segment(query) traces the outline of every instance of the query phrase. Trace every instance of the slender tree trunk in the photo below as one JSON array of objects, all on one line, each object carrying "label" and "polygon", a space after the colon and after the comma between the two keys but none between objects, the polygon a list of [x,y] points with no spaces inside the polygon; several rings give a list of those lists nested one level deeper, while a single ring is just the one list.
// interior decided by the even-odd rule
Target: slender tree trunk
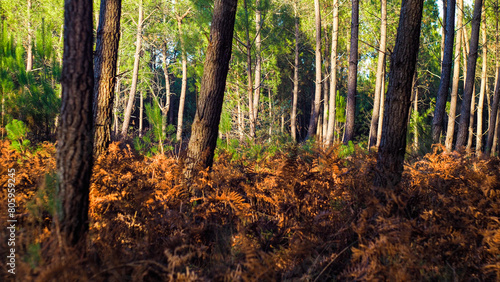
[{"label": "slender tree trunk", "polygon": [[241,107],[241,100],[239,84],[239,74],[238,76],[236,88],[237,98],[237,106],[238,124],[238,128],[239,140],[242,141],[244,140],[244,118],[243,113]]},{"label": "slender tree trunk", "polygon": [[94,59],[94,106],[93,104],[95,129],[94,136],[94,157],[97,158],[106,152],[108,146],[111,141],[111,136],[114,101],[114,94],[116,82],[118,53],[120,34],[121,0],[104,0],[101,1],[99,26],[97,32],[96,49]]},{"label": "slender tree trunk", "polygon": [[299,18],[297,12],[297,3],[298,2],[294,1],[295,25],[295,51],[294,68],[293,91],[292,107],[291,120],[291,133],[293,141],[297,143],[297,108],[298,98],[299,76]]},{"label": "slender tree trunk", "polygon": [[470,50],[468,58],[468,66],[464,92],[464,96],[461,109],[460,121],[458,131],[456,146],[457,149],[461,149],[465,144],[467,137],[467,132],[470,122],[470,117],[471,113],[470,109],[473,92],[478,50],[479,32],[481,20],[482,0],[475,0],[473,16],[471,27],[472,27],[471,33]]},{"label": "slender tree trunk", "polygon": [[260,91],[261,85],[261,72],[262,68],[261,61],[262,61],[261,56],[261,36],[262,20],[260,6],[260,0],[256,0],[256,10],[255,12],[256,16],[255,21],[256,27],[255,50],[255,57],[256,61],[255,68],[254,89],[253,104],[253,121],[257,122],[258,113],[259,109],[259,104],[261,89]]},{"label": "slender tree trunk", "polygon": [[382,131],[384,115],[385,103],[385,85],[386,65],[386,59],[384,59],[384,65],[383,69],[381,86],[380,93],[380,98],[379,117],[377,131],[377,140],[376,147],[379,148],[382,135]]},{"label": "slender tree trunk", "polygon": [[[456,119],[456,112],[458,96],[458,90],[460,78],[460,57],[462,40],[462,32],[460,29],[456,34],[456,38],[454,60],[454,65],[452,87],[450,105],[450,111],[448,117],[448,123],[447,127],[445,145],[447,153],[452,150]],[[457,26],[462,28],[463,21],[462,17],[463,13],[463,0],[458,0]]]},{"label": "slender tree trunk", "polygon": [[[448,5],[449,7],[447,0],[442,0],[443,17],[442,24],[442,34],[446,34],[448,20],[447,20],[449,15],[448,14]],[[445,45],[445,37],[442,37],[441,42],[441,54],[440,59],[441,57],[441,64],[444,59],[444,53],[446,48]]]},{"label": "slender tree trunk", "polygon": [[210,35],[210,43],[207,50],[199,98],[192,128],[191,137],[188,144],[185,175],[188,179],[194,175],[193,170],[196,167],[204,168],[212,165],[223,102],[226,79],[229,67],[229,61],[231,57],[231,52],[237,0],[215,0]]},{"label": "slender tree trunk", "polygon": [[164,42],[163,49],[163,59],[162,64],[165,82],[165,93],[166,99],[164,107],[161,108],[162,114],[162,132],[163,136],[166,136],[167,132],[166,133],[167,125],[167,118],[171,103],[171,96],[170,79],[168,70],[167,59],[167,44],[168,43]]},{"label": "slender tree trunk", "polygon": [[250,137],[255,139],[256,121],[253,114],[254,112],[253,93],[252,72],[251,44],[249,30],[250,27],[249,22],[248,8],[247,4],[247,0],[243,0],[244,5],[245,17],[245,36],[246,42],[245,46],[246,50],[247,66],[246,73],[247,71],[247,85],[248,105],[250,132]]},{"label": "slender tree trunk", "polygon": [[[114,117],[113,115],[114,121],[114,133],[116,137],[119,133],[119,123],[118,112],[120,100],[120,83],[121,79],[118,75],[116,78],[115,95],[115,97],[113,105],[113,109]],[[117,59],[117,67],[116,74],[119,74],[119,59]]]},{"label": "slender tree trunk", "polygon": [[[323,105],[322,130],[321,139],[323,144],[326,144],[326,140],[328,123],[328,119],[329,111],[328,113],[329,92],[329,87],[328,82],[325,78],[325,80],[323,83]],[[325,60],[324,64],[325,68],[325,77],[328,77],[329,61]],[[327,46],[329,45],[325,43],[325,50],[328,50]],[[326,36],[325,39],[329,39]]]},{"label": "slender tree trunk", "polygon": [[183,35],[182,24],[183,19],[189,14],[190,10],[189,8],[182,16],[176,15],[178,31],[179,33],[179,37],[181,45],[182,69],[182,77],[181,92],[179,101],[179,105],[177,125],[177,132],[176,136],[177,140],[182,141],[184,110],[185,102],[187,86],[187,57]]},{"label": "slender tree trunk", "polygon": [[348,86],[347,100],[346,113],[346,121],[345,134],[343,139],[343,143],[347,145],[354,137],[355,121],[356,100],[357,80],[358,51],[358,42],[359,20],[359,0],[352,0],[352,8],[351,33],[349,63]]},{"label": "slender tree trunk", "polygon": [[64,6],[65,10],[64,29],[64,55],[61,81],[62,93],[62,104],[58,134],[57,153],[56,157],[58,174],[58,198],[61,203],[60,217],[60,230],[68,245],[74,246],[79,245],[83,250],[85,246],[85,241],[89,226],[88,216],[89,200],[89,190],[93,161],[93,116],[92,112],[94,83],[93,68],[93,44],[92,1],[84,0],[66,0]]},{"label": "slender tree trunk", "polygon": [[378,52],[378,59],[376,79],[376,83],[374,93],[374,104],[372,114],[369,137],[369,149],[377,143],[377,136],[378,124],[380,108],[381,92],[384,68],[385,55],[386,49],[387,27],[387,0],[381,0],[381,31],[380,44]]},{"label": "slender tree trunk", "polygon": [[142,35],[143,13],[143,4],[142,0],[139,0],[139,9],[138,13],[139,13],[137,24],[136,47],[134,58],[134,62],[132,78],[132,82],[128,100],[124,115],[124,120],[122,126],[122,137],[126,137],[130,121],[136,93],[139,69],[140,56],[142,41]]},{"label": "slender tree trunk", "polygon": [[418,88],[416,85],[417,80],[416,78],[416,74],[415,72],[414,78],[414,82],[413,91],[414,95],[413,106],[413,113],[414,117],[413,128],[414,133],[413,152],[417,152],[419,148],[419,142],[418,121],[418,101],[419,97]]},{"label": "slender tree trunk", "polygon": [[26,72],[28,72],[32,71],[33,65],[33,44],[32,35],[31,18],[32,0],[28,0],[27,3],[27,29],[28,33],[27,48],[27,57],[26,68]]},{"label": "slender tree trunk", "polygon": [[308,130],[308,134],[307,138],[311,138],[316,132],[318,121],[320,108],[321,98],[321,66],[322,62],[321,55],[321,22],[320,5],[319,0],[314,0],[315,12],[315,26],[316,36],[315,59],[315,70],[316,74],[315,79],[315,93],[313,107],[310,118]]},{"label": "slender tree trunk", "polygon": [[375,186],[384,187],[392,187],[400,181],[403,170],[403,164],[405,155],[407,124],[408,114],[411,104],[411,99],[412,77],[415,71],[416,62],[419,46],[420,30],[422,18],[423,4],[423,0],[403,0],[401,10],[399,24],[394,51],[391,57],[389,80],[386,103],[386,113],[384,117],[381,142],[377,158],[377,174],[375,180]]},{"label": "slender tree trunk", "polygon": [[499,9],[498,0],[496,1],[495,10],[495,51],[496,73],[496,79],[494,91],[494,95],[491,106],[491,110],[489,120],[489,126],[487,142],[485,150],[485,154],[493,156],[495,152],[496,142],[495,138],[498,134],[497,130],[498,117],[497,119],[499,103],[500,95],[500,67],[499,54],[500,50],[499,45]]},{"label": "slender tree trunk", "polygon": [[143,127],[143,119],[144,99],[142,91],[139,93],[140,97],[139,114],[139,137],[142,137]]},{"label": "slender tree trunk", "polygon": [[272,106],[271,88],[268,88],[268,92],[269,108],[269,121],[270,119],[269,128],[269,141],[271,141],[272,133],[272,124],[273,126],[272,111],[273,111]]},{"label": "slender tree trunk", "polygon": [[486,93],[487,75],[487,56],[488,48],[487,50],[486,17],[486,10],[484,4],[482,10],[482,18],[483,24],[481,28],[482,34],[482,62],[481,83],[480,88],[479,101],[477,106],[476,141],[476,155],[479,156],[482,151],[483,127],[483,115],[484,103],[485,95],[489,95]]},{"label": "slender tree trunk", "polygon": [[330,82],[329,114],[329,118],[327,128],[326,144],[327,146],[333,141],[335,132],[336,114],[336,107],[337,77],[337,57],[338,39],[339,17],[339,0],[333,0],[333,13],[332,36],[332,46],[330,60],[331,67]]},{"label": "slender tree trunk", "polygon": [[493,143],[491,151],[492,156],[494,156],[497,152],[499,144],[498,143],[500,128],[500,111],[497,111],[497,115],[495,127],[495,133],[493,139]]},{"label": "slender tree trunk", "polygon": [[437,98],[432,126],[432,141],[434,144],[441,143],[440,139],[444,124],[444,118],[446,111],[446,104],[448,97],[449,86],[451,77],[451,71],[453,60],[453,50],[455,22],[455,12],[456,0],[448,0],[447,9],[446,29],[445,40],[444,53],[441,68],[441,77],[440,84],[438,89]]}]

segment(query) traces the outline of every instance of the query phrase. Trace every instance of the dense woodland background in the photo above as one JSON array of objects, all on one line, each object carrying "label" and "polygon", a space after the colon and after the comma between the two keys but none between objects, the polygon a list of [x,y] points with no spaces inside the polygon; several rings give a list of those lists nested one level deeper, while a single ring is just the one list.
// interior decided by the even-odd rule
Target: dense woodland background
[{"label": "dense woodland background", "polygon": [[[16,168],[16,199],[19,215],[17,278],[23,280],[93,281],[236,280],[398,280],[494,280],[500,277],[499,165],[498,154],[500,79],[499,8],[497,0],[456,1],[410,0],[403,1],[243,0],[117,0],[87,1],[37,0],[1,1],[0,72],[1,111],[0,184],[7,183],[9,168]],[[208,126],[217,136],[212,143],[201,128]],[[410,47],[418,51],[414,72]],[[229,66],[226,79],[222,58],[226,55]],[[234,15],[234,34],[229,27],[229,15]],[[6,242],[0,242],[2,258],[7,252]],[[232,33],[232,45],[222,42]],[[2,265],[2,277],[12,280]],[[400,83],[411,87],[401,92]],[[7,214],[0,215],[3,227]],[[225,89],[223,97],[214,93]],[[224,103],[217,110],[219,97]]]}]

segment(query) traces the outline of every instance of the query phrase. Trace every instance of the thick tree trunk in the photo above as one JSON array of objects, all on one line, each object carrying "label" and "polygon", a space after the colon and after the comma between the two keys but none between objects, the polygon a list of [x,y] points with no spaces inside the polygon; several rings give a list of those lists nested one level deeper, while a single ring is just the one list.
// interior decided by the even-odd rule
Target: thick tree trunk
[{"label": "thick tree trunk", "polygon": [[482,34],[482,64],[481,81],[479,99],[477,107],[477,112],[476,135],[476,155],[479,156],[482,152],[483,126],[483,114],[485,95],[489,95],[486,93],[487,77],[487,52],[488,52],[486,28],[486,12],[484,4],[482,10],[482,18],[483,24],[481,28]]},{"label": "thick tree trunk", "polygon": [[33,45],[32,34],[31,21],[31,17],[32,1],[28,0],[27,5],[27,29],[28,33],[27,38],[27,49],[26,68],[26,72],[28,72],[32,71],[33,65]]},{"label": "thick tree trunk", "polygon": [[142,41],[142,35],[143,13],[143,9],[142,0],[140,0],[139,5],[139,14],[137,24],[136,47],[134,58],[134,62],[131,87],[127,104],[124,115],[124,120],[122,126],[122,137],[126,136],[130,122],[134,101],[136,93],[138,77],[140,57]]},{"label": "thick tree trunk", "polygon": [[[448,117],[448,123],[447,127],[445,145],[447,153],[452,150],[456,119],[456,113],[458,97],[458,90],[460,78],[460,59],[462,39],[462,31],[458,30],[456,34],[456,38],[454,60],[454,65],[452,87],[450,105],[450,109]],[[458,3],[457,26],[462,28],[463,20],[463,0],[459,0]]]},{"label": "thick tree trunk", "polygon": [[236,10],[237,4],[237,0],[215,0],[213,16],[211,25],[210,40],[206,55],[200,93],[192,129],[191,137],[188,145],[185,174],[188,179],[194,175],[192,169],[210,167],[213,162],[214,150],[215,150],[226,81],[231,55],[232,42]]},{"label": "thick tree trunk", "polygon": [[359,0],[352,0],[351,34],[350,47],[349,63],[348,86],[347,100],[346,113],[346,123],[345,134],[343,139],[343,143],[346,144],[353,139],[354,136],[355,122],[356,98],[357,82],[358,52],[358,42],[359,20]]},{"label": "thick tree trunk", "polygon": [[315,70],[316,74],[315,79],[315,92],[313,104],[313,110],[312,108],[309,124],[307,138],[311,138],[316,132],[318,121],[320,108],[321,98],[321,66],[322,62],[321,55],[321,22],[320,5],[319,0],[314,0],[315,12],[315,37],[316,41],[315,50]]},{"label": "thick tree trunk", "polygon": [[292,106],[291,121],[291,133],[293,141],[297,142],[297,105],[298,101],[299,73],[299,18],[297,12],[297,3],[295,0],[294,4],[295,24],[295,50],[294,67],[293,90]]},{"label": "thick tree trunk", "polygon": [[387,0],[381,0],[381,31],[380,44],[378,52],[378,61],[377,68],[376,81],[374,93],[374,103],[370,127],[369,140],[369,149],[377,144],[377,133],[379,116],[382,84],[384,69],[383,71],[384,65],[386,48],[387,30]]},{"label": "thick tree trunk", "polygon": [[456,147],[459,150],[464,147],[467,137],[468,130],[470,122],[471,108],[471,101],[473,96],[473,92],[478,51],[479,32],[481,20],[482,0],[475,0],[473,16],[471,27],[470,51],[468,57],[467,75],[465,83],[464,96],[461,109],[460,121],[458,131]]},{"label": "thick tree trunk", "polygon": [[179,106],[177,124],[177,129],[176,136],[177,140],[182,141],[184,111],[186,94],[187,86],[187,57],[183,35],[182,24],[183,19],[189,14],[190,10],[189,8],[182,16],[176,15],[178,31],[179,33],[179,38],[181,45],[182,70],[182,77],[181,92],[179,102]]},{"label": "thick tree trunk", "polygon": [[90,179],[92,170],[93,160],[93,116],[92,112],[94,80],[93,71],[93,44],[92,1],[84,0],[65,0],[64,46],[63,65],[61,81],[62,93],[62,104],[58,134],[57,153],[56,157],[58,174],[58,198],[61,202],[60,219],[60,230],[65,239],[67,244],[74,246],[80,244],[83,248],[89,226],[88,217]]},{"label": "thick tree trunk", "polygon": [[94,122],[95,126],[94,139],[94,156],[96,159],[105,152],[111,140],[112,120],[113,119],[114,95],[116,80],[117,63],[120,34],[121,0],[101,0],[99,27],[97,31],[96,47],[94,59],[94,112]]},{"label": "thick tree trunk", "polygon": [[403,170],[403,166],[406,144],[407,121],[409,109],[411,105],[411,100],[412,78],[414,74],[419,46],[420,29],[422,17],[423,5],[423,0],[403,0],[401,10],[399,24],[394,51],[391,57],[388,89],[385,108],[386,113],[384,117],[381,142],[377,158],[377,173],[375,181],[375,186],[386,187],[391,187],[400,181]]},{"label": "thick tree trunk", "polygon": [[446,111],[446,104],[448,97],[448,93],[451,76],[451,71],[453,60],[453,51],[455,20],[455,12],[456,0],[448,0],[447,8],[447,12],[445,40],[444,53],[441,68],[441,78],[438,90],[436,103],[432,125],[432,142],[435,144],[442,142],[440,139],[444,124],[444,118]]},{"label": "thick tree trunk", "polygon": [[339,0],[333,0],[333,14],[332,37],[332,44],[330,60],[331,69],[330,80],[330,86],[329,109],[329,116],[327,128],[326,141],[327,146],[333,142],[335,132],[336,114],[336,107],[337,77],[337,57],[338,39],[339,17]]}]

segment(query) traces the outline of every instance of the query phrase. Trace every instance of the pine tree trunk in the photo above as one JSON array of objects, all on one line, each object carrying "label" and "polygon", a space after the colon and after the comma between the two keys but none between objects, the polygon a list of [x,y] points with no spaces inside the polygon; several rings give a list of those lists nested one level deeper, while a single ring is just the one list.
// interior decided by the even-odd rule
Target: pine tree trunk
[{"label": "pine tree trunk", "polygon": [[[323,144],[326,144],[326,140],[328,123],[328,117],[329,113],[328,111],[329,93],[329,89],[328,80],[324,79],[326,80],[323,83],[323,105],[322,130],[321,139]],[[324,64],[325,70],[325,72],[327,72],[329,68],[329,61],[325,60]],[[327,46],[329,45],[325,43],[325,50],[328,50]],[[325,73],[325,77],[328,77],[328,73]],[[326,36],[325,39],[329,39]]]},{"label": "pine tree trunk", "polygon": [[139,93],[140,97],[139,114],[139,137],[142,137],[143,127],[143,113],[144,105],[143,103],[144,99],[142,91]]},{"label": "pine tree trunk", "polygon": [[384,57],[384,64],[382,76],[382,80],[380,92],[380,102],[379,117],[377,131],[377,140],[376,147],[379,148],[382,134],[383,121],[384,117],[385,101],[385,85],[386,65],[386,60]]},{"label": "pine tree trunk", "polygon": [[447,7],[446,29],[445,38],[444,53],[441,68],[441,78],[438,90],[436,103],[432,125],[432,141],[434,144],[441,143],[440,139],[444,124],[444,118],[446,110],[446,104],[448,97],[448,93],[451,76],[451,71],[453,60],[453,50],[455,22],[455,12],[456,0],[448,0]]},{"label": "pine tree trunk", "polygon": [[96,47],[94,59],[94,106],[93,104],[95,129],[94,136],[94,156],[96,159],[106,151],[108,146],[111,141],[111,136],[114,102],[115,95],[114,94],[116,82],[118,51],[120,35],[121,0],[102,0],[100,10],[100,20],[97,32]]},{"label": "pine tree trunk", "polygon": [[128,129],[130,122],[136,93],[138,77],[140,57],[142,41],[142,35],[143,13],[143,4],[142,0],[140,0],[139,5],[139,9],[138,13],[139,13],[137,24],[136,47],[134,58],[134,62],[131,87],[127,104],[124,115],[124,120],[122,126],[122,137],[125,137],[127,135]]},{"label": "pine tree trunk", "polygon": [[471,27],[472,27],[471,33],[470,50],[468,58],[467,74],[465,83],[464,96],[461,109],[460,121],[458,131],[456,147],[459,150],[464,147],[467,137],[467,132],[470,123],[471,105],[473,94],[476,66],[478,51],[479,32],[481,20],[482,0],[475,0],[473,16]]},{"label": "pine tree trunk", "polygon": [[351,36],[350,45],[349,63],[348,86],[347,100],[346,111],[346,123],[345,134],[343,139],[343,143],[347,145],[354,137],[355,121],[356,100],[357,82],[358,51],[358,42],[359,20],[359,0],[352,0]]},{"label": "pine tree trunk", "polygon": [[415,72],[416,62],[419,47],[420,29],[422,18],[423,4],[423,0],[403,0],[401,10],[399,24],[394,51],[391,57],[389,79],[389,84],[387,94],[382,132],[382,136],[379,150],[377,158],[377,172],[375,180],[375,186],[384,187],[392,187],[400,181],[403,170],[403,164],[405,155],[407,124],[408,114],[411,104],[411,100],[412,78]]},{"label": "pine tree trunk", "polygon": [[84,0],[66,0],[64,6],[65,10],[64,29],[64,55],[61,81],[62,93],[62,104],[58,134],[57,153],[56,157],[58,174],[58,198],[61,204],[61,209],[59,214],[60,222],[60,230],[68,245],[85,248],[85,241],[89,226],[88,216],[89,200],[89,190],[93,161],[93,116],[92,112],[94,83],[93,68],[93,44],[92,1]]},{"label": "pine tree trunk", "polygon": [[246,42],[245,46],[246,50],[247,66],[246,73],[247,71],[247,84],[248,106],[249,117],[250,133],[250,138],[255,138],[256,122],[254,118],[253,88],[252,75],[252,67],[251,48],[251,44],[249,30],[250,28],[248,11],[247,0],[243,0],[244,5],[245,19],[245,36]]},{"label": "pine tree trunk", "polygon": [[377,144],[377,136],[378,124],[380,108],[381,92],[384,68],[385,54],[386,50],[387,28],[387,0],[381,0],[381,31],[380,44],[378,52],[378,61],[377,68],[376,81],[374,93],[374,103],[370,127],[369,140],[369,149]]},{"label": "pine tree trunk", "polygon": [[236,10],[237,4],[237,0],[215,0],[210,35],[210,43],[207,50],[199,98],[193,123],[191,137],[188,144],[185,175],[188,179],[194,176],[193,169],[200,168],[210,167],[213,162],[214,151],[216,146],[217,136],[222,108],[224,93],[231,54],[232,42]]},{"label": "pine tree trunk", "polygon": [[167,132],[167,118],[171,103],[171,96],[170,79],[168,71],[167,58],[167,44],[168,43],[164,42],[163,49],[163,59],[162,64],[165,82],[165,93],[166,99],[164,107],[161,108],[162,114],[162,132],[163,136],[166,136]]},{"label": "pine tree trunk", "polygon": [[176,137],[178,141],[182,141],[183,127],[184,109],[186,96],[187,84],[187,57],[183,35],[182,24],[183,19],[189,14],[190,10],[189,8],[182,16],[176,15],[178,31],[179,33],[179,37],[181,45],[182,69],[182,77],[181,92],[179,102],[179,106],[177,124],[177,130]]},{"label": "pine tree trunk", "polygon": [[413,150],[414,152],[418,152],[419,146],[419,141],[418,122],[418,118],[417,120],[418,114],[418,101],[419,97],[418,88],[416,85],[417,80],[416,78],[416,74],[415,72],[414,78],[414,82],[413,91],[414,95],[413,104],[413,108],[414,120],[413,124],[414,128],[413,127],[414,135]]},{"label": "pine tree trunk", "polygon": [[482,12],[482,18],[483,24],[481,28],[482,34],[482,64],[481,81],[479,99],[477,107],[476,140],[476,155],[479,156],[482,151],[483,127],[483,114],[485,95],[489,95],[486,93],[487,75],[487,54],[488,50],[487,46],[486,21],[486,11],[483,5]]},{"label": "pine tree trunk", "polygon": [[332,37],[332,44],[330,60],[331,69],[330,80],[330,86],[329,109],[329,118],[327,127],[326,144],[327,146],[332,143],[334,139],[336,118],[336,107],[337,77],[337,57],[338,39],[339,17],[339,0],[333,0],[333,14]]},{"label": "pine tree trunk", "polygon": [[[447,153],[451,151],[453,146],[453,141],[455,130],[456,117],[456,113],[458,97],[458,90],[460,78],[460,59],[462,39],[462,33],[460,29],[456,34],[456,38],[454,60],[454,65],[452,87],[450,105],[450,109],[448,117],[448,122],[446,135],[445,145]],[[463,20],[463,0],[458,0],[457,26],[462,28]]]},{"label": "pine tree trunk", "polygon": [[261,36],[262,20],[260,8],[260,0],[256,0],[256,13],[255,11],[256,16],[255,21],[256,27],[255,50],[255,57],[256,57],[254,85],[253,108],[253,121],[257,122],[258,113],[259,109],[259,104],[261,89],[261,73],[262,69],[261,60],[262,62],[261,55]]},{"label": "pine tree trunk", "polygon": [[293,90],[292,108],[291,119],[291,133],[293,141],[297,143],[297,108],[298,98],[299,76],[299,19],[297,11],[297,3],[295,0],[294,4],[295,22],[295,50],[294,67]]},{"label": "pine tree trunk", "polygon": [[28,72],[32,71],[33,65],[33,46],[32,33],[31,22],[31,18],[32,0],[28,0],[27,3],[27,29],[28,33],[27,37],[27,53],[26,72]]},{"label": "pine tree trunk", "polygon": [[315,12],[315,37],[316,41],[315,50],[315,70],[316,74],[315,79],[315,92],[313,104],[313,110],[312,108],[309,124],[307,138],[311,138],[315,135],[318,123],[321,99],[321,66],[322,62],[321,55],[321,22],[320,5],[319,0],[314,0]]},{"label": "pine tree trunk", "polygon": [[495,152],[496,143],[493,141],[496,141],[495,138],[498,134],[497,130],[498,118],[497,119],[499,103],[500,95],[500,58],[499,51],[500,53],[499,40],[499,12],[498,0],[497,0],[495,8],[495,47],[496,77],[494,92],[494,95],[491,106],[491,110],[489,120],[489,126],[487,142],[485,150],[485,154],[493,156]]},{"label": "pine tree trunk", "polygon": [[[118,75],[116,78],[115,95],[113,106],[114,132],[116,137],[119,133],[119,123],[118,112],[120,100],[120,83],[121,79]],[[119,74],[119,60],[117,60],[117,68],[116,73]]]}]

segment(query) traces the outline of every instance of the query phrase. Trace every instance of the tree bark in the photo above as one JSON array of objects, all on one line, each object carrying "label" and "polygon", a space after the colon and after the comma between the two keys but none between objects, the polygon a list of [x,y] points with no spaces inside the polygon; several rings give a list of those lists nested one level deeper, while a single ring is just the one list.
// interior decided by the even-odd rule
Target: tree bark
[{"label": "tree bark", "polygon": [[468,57],[467,75],[466,77],[463,102],[462,103],[460,121],[459,125],[456,145],[456,149],[460,150],[464,147],[467,137],[468,128],[470,123],[471,108],[471,102],[473,95],[474,82],[478,52],[479,31],[481,20],[482,0],[475,0],[473,16],[471,27],[470,51]]},{"label": "tree bark", "polygon": [[261,44],[262,38],[261,40],[262,19],[260,7],[260,0],[256,0],[255,22],[256,26],[255,51],[255,74],[254,83],[253,106],[253,119],[256,124],[259,110],[259,104],[261,89],[261,78],[262,66],[261,61],[262,63],[261,54]]},{"label": "tree bark", "polygon": [[[455,52],[454,57],[454,65],[452,87],[450,105],[450,111],[448,117],[448,122],[446,134],[445,146],[447,152],[451,152],[453,145],[453,141],[455,129],[456,116],[456,112],[458,97],[458,90],[460,78],[460,59],[462,39],[462,32],[460,29],[456,34]],[[457,26],[462,28],[463,20],[463,0],[459,0],[458,3]]]},{"label": "tree bark", "polygon": [[297,115],[298,91],[299,83],[299,19],[297,11],[297,3],[298,2],[294,1],[294,6],[295,28],[295,50],[294,67],[293,90],[292,106],[291,121],[291,133],[293,141],[297,143],[297,119],[296,121]]},{"label": "tree bark", "polygon": [[94,80],[93,71],[93,44],[92,1],[84,0],[66,0],[64,6],[65,10],[63,67],[61,80],[62,94],[62,104],[56,156],[58,175],[58,198],[61,202],[61,208],[59,212],[60,224],[60,230],[68,245],[74,246],[79,245],[83,247],[89,226],[88,217],[90,179],[92,170],[93,160],[93,116],[92,112]]},{"label": "tree bark", "polygon": [[310,138],[314,136],[316,132],[318,121],[320,108],[321,98],[321,66],[322,62],[321,57],[321,22],[320,5],[319,0],[314,0],[315,12],[315,37],[316,41],[315,50],[315,73],[316,71],[315,80],[315,92],[313,104],[313,107],[310,118],[309,123],[307,138]]},{"label": "tree bark", "polygon": [[166,136],[167,122],[167,116],[170,109],[171,101],[171,95],[170,80],[168,70],[167,59],[167,44],[168,43],[164,42],[163,49],[163,58],[162,65],[164,74],[165,84],[165,94],[166,98],[165,105],[161,107],[162,117],[162,132],[163,136]]},{"label": "tree bark", "polygon": [[26,68],[26,72],[28,72],[32,71],[33,65],[33,41],[32,37],[31,16],[32,2],[33,1],[29,0],[27,2],[27,29],[28,33],[27,38],[27,57]]},{"label": "tree bark", "polygon": [[489,95],[486,93],[487,77],[487,54],[488,52],[486,28],[486,12],[485,7],[483,4],[482,13],[482,18],[483,24],[481,28],[482,34],[482,62],[481,81],[479,99],[477,107],[477,112],[476,135],[476,155],[479,156],[482,152],[483,126],[483,111],[484,105],[485,95]]},{"label": "tree bark", "polygon": [[380,44],[378,52],[378,59],[376,79],[376,83],[374,93],[374,103],[370,127],[369,140],[369,149],[377,144],[377,135],[379,115],[380,108],[381,92],[384,68],[385,54],[386,50],[387,28],[387,0],[381,0],[381,31]]},{"label": "tree bark", "polygon": [[116,78],[118,51],[120,35],[121,0],[101,0],[99,27],[97,31],[96,47],[94,59],[94,106],[93,104],[95,129],[94,136],[94,156],[96,159],[106,151],[108,146],[111,141],[111,136],[114,101],[114,93],[116,82]]},{"label": "tree bark", "polygon": [[359,0],[352,0],[351,34],[350,47],[349,63],[348,86],[347,100],[346,113],[346,123],[345,134],[342,142],[346,145],[354,138],[355,120],[356,100],[357,82],[357,77],[358,55],[358,42],[359,20]]},{"label": "tree bark", "polygon": [[387,94],[381,141],[377,159],[377,171],[374,186],[385,187],[391,187],[399,183],[403,170],[403,166],[406,144],[406,135],[409,109],[411,105],[411,100],[412,78],[414,74],[419,46],[419,41],[423,7],[423,0],[403,0],[401,10],[399,24],[394,51],[391,57],[389,79],[389,84]]},{"label": "tree bark", "polygon": [[226,81],[231,55],[233,33],[237,3],[237,0],[215,0],[213,16],[211,25],[210,40],[206,55],[200,93],[192,129],[191,137],[188,145],[185,174],[188,179],[195,174],[192,169],[210,167],[213,162],[214,150],[215,150]]},{"label": "tree bark", "polygon": [[133,106],[137,88],[137,84],[138,78],[140,57],[142,42],[142,35],[143,13],[143,1],[141,0],[139,2],[139,9],[138,13],[139,13],[137,24],[136,47],[134,58],[134,62],[132,78],[132,82],[128,100],[124,115],[124,120],[122,126],[122,137],[126,136],[130,122]]},{"label": "tree bark", "polygon": [[444,124],[444,118],[446,110],[446,104],[448,97],[449,86],[451,77],[451,71],[453,60],[453,50],[455,22],[455,12],[456,0],[448,0],[447,9],[446,29],[444,49],[444,53],[441,68],[441,78],[438,90],[436,103],[432,125],[432,142],[435,144],[441,142],[440,139]]},{"label": "tree bark", "polygon": [[384,57],[384,64],[382,76],[382,80],[380,92],[380,102],[379,117],[377,131],[377,138],[376,147],[379,148],[382,134],[383,121],[384,117],[385,101],[385,85],[386,65],[386,60]]},{"label": "tree bark", "polygon": [[338,39],[339,17],[339,0],[333,0],[333,13],[332,36],[332,44],[330,60],[331,69],[330,78],[330,86],[329,109],[329,116],[327,128],[326,143],[327,146],[333,142],[335,131],[336,107],[337,77],[337,57]]},{"label": "tree bark", "polygon": [[500,60],[499,35],[499,9],[498,0],[497,0],[495,7],[495,46],[496,78],[493,101],[492,102],[488,128],[489,126],[487,142],[485,150],[485,154],[493,156],[496,150],[496,143],[493,141],[496,141],[496,136],[498,135],[497,128],[498,120],[498,116],[497,118],[499,104],[500,94]]},{"label": "tree bark", "polygon": [[190,10],[189,8],[182,16],[176,15],[178,31],[179,33],[179,38],[181,45],[182,70],[182,77],[181,92],[179,101],[179,105],[177,125],[177,130],[176,137],[178,141],[182,141],[183,125],[183,117],[187,86],[187,57],[183,35],[182,24],[183,19],[189,14]]},{"label": "tree bark", "polygon": [[254,111],[253,95],[252,68],[251,48],[251,44],[249,30],[250,27],[249,22],[248,8],[247,4],[247,0],[243,0],[244,5],[245,19],[245,36],[246,42],[245,46],[246,50],[247,66],[246,70],[247,74],[247,84],[248,106],[249,118],[250,132],[250,136],[252,139],[255,138],[256,122],[253,115]]}]

